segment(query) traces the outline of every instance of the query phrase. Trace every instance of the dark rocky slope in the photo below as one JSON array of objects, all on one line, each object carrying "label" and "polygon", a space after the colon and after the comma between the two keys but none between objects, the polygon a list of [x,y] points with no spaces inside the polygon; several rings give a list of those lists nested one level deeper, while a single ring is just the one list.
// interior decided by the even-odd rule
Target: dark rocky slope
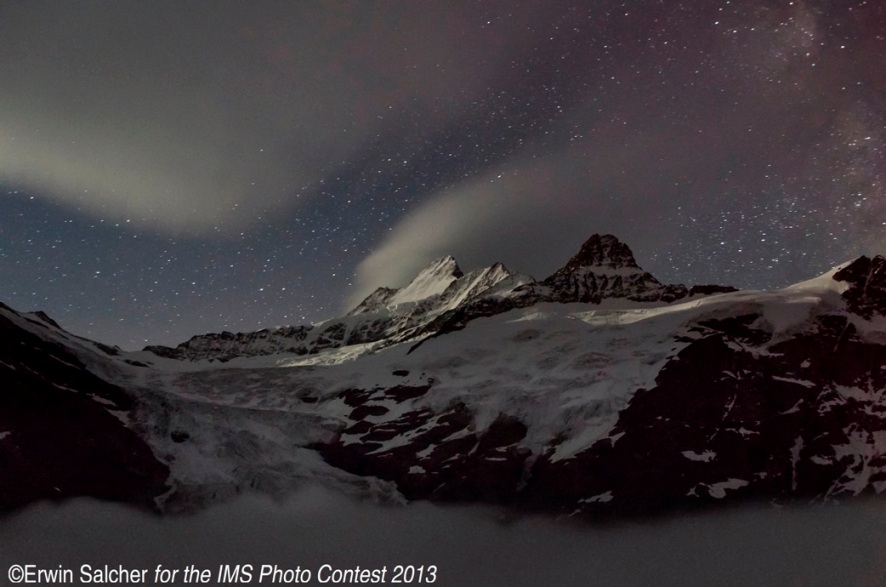
[{"label": "dark rocky slope", "polygon": [[105,381],[89,371],[71,350],[22,328],[13,318],[28,320],[38,331],[47,327],[38,320],[17,315],[3,305],[0,310],[0,476],[0,510],[14,508],[42,498],[55,499],[78,496],[87,496],[116,501],[123,501],[151,508],[155,507],[154,499],[167,491],[168,468],[156,459],[150,447],[120,420],[127,418],[135,406],[134,400],[126,391]]}]

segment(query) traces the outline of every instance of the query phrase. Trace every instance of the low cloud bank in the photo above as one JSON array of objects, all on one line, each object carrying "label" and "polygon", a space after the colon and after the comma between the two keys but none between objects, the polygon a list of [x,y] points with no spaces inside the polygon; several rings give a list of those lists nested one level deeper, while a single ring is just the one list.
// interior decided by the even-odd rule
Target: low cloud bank
[{"label": "low cloud bank", "polygon": [[216,585],[220,565],[253,565],[249,584],[259,584],[261,565],[277,565],[277,569],[310,569],[312,586],[317,584],[320,567],[328,565],[323,576],[331,578],[331,569],[387,569],[386,580],[390,585],[395,565],[424,566],[426,580],[430,564],[436,567],[436,585],[670,585],[789,585],[879,584],[886,570],[886,503],[879,501],[800,509],[748,508],[729,512],[600,527],[535,518],[503,519],[498,511],[482,508],[441,507],[428,504],[392,507],[354,501],[318,488],[304,490],[282,505],[259,497],[247,497],[186,517],[162,518],[84,499],[59,506],[43,503],[0,523],[0,582],[5,581],[11,565],[34,565],[33,569],[71,569],[78,585],[81,565],[148,569],[146,584],[153,585],[156,566],[181,570],[174,584],[180,584],[186,566],[209,570]]}]

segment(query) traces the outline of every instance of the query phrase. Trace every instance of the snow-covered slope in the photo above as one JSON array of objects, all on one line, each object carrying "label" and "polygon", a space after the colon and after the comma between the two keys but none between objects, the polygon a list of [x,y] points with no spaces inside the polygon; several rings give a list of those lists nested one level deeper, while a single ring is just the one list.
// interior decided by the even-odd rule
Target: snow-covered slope
[{"label": "snow-covered slope", "polygon": [[370,352],[419,336],[426,336],[427,327],[438,317],[474,300],[498,295],[533,281],[530,277],[511,272],[500,263],[464,274],[451,256],[434,261],[403,289],[378,288],[344,317],[328,320],[312,326],[293,326],[247,333],[226,332],[196,336],[175,348],[155,346],[145,348],[148,353],[167,358],[191,361],[223,362],[243,357],[276,355],[280,354],[311,355],[305,360],[312,363],[325,361],[318,354],[330,357],[347,357]]},{"label": "snow-covered slope", "polygon": [[684,285],[664,285],[637,265],[629,248],[613,235],[595,235],[586,240],[579,252],[562,268],[540,283],[524,274],[511,272],[501,263],[464,273],[451,255],[434,260],[401,290],[383,287],[373,292],[345,316],[310,326],[293,326],[247,333],[226,332],[196,336],[175,348],[153,346],[145,350],[163,357],[191,361],[227,361],[239,357],[281,354],[311,355],[348,346],[367,353],[408,340],[419,340],[457,328],[473,318],[545,302],[569,303],[573,302],[598,303],[607,298],[620,298],[637,301],[672,302],[691,294],[706,295],[735,289],[721,286],[702,286],[689,291]]},{"label": "snow-covered slope", "polygon": [[20,314],[0,303],[0,510],[27,504],[37,499],[90,495],[110,500],[124,500],[144,506],[153,505],[154,498],[167,491],[168,468],[155,455],[142,436],[129,425],[138,406],[136,398],[111,381],[119,379],[118,363],[125,368],[130,367],[116,350],[68,334],[43,313]]},{"label": "snow-covered slope", "polygon": [[404,288],[392,296],[388,303],[394,306],[409,303],[415,303],[434,295],[440,294],[453,282],[464,275],[453,257],[447,256],[434,261],[424,269]]},{"label": "snow-covered slope", "polygon": [[[272,346],[219,359],[218,338],[198,337],[173,352],[105,353],[50,326],[39,327],[97,375],[134,399],[128,425],[169,469],[172,491],[161,500],[167,510],[186,509],[248,489],[282,495],[308,481],[392,501],[422,499],[495,502],[524,509],[595,515],[644,512],[737,498],[828,499],[886,490],[886,279],[883,257],[857,259],[815,279],[776,292],[736,291],[715,286],[687,290],[669,302],[661,294],[662,284],[638,268],[629,249],[612,237],[593,237],[565,267],[543,282],[533,282],[498,265],[456,276],[450,269],[427,272],[449,281],[421,280],[427,297],[395,300],[394,289],[371,295],[349,316],[304,329],[299,342],[315,350],[302,352]],[[260,335],[231,335],[230,352],[263,344]],[[203,357],[185,355],[196,350],[195,339],[210,345]],[[576,282],[589,286],[572,298]],[[321,336],[338,344],[317,346]]]}]

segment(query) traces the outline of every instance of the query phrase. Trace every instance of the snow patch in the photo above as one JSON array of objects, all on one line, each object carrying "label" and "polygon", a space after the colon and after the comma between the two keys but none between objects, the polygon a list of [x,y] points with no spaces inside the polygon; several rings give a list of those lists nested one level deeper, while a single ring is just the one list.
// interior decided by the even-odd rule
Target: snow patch
[{"label": "snow patch", "polygon": [[703,490],[711,497],[718,499],[723,499],[729,490],[734,490],[749,485],[749,481],[733,478],[731,478],[725,481],[711,484],[701,483],[692,488],[687,494],[687,496],[693,496],[697,497],[701,495],[699,491]]},{"label": "snow patch", "polygon": [[586,498],[579,500],[579,503],[607,503],[611,501],[614,497],[611,491],[606,491],[606,492]]},{"label": "snow patch", "polygon": [[799,412],[800,408],[800,407],[803,403],[805,401],[801,399],[796,402],[796,404],[787,410],[783,412],[780,412],[781,415],[785,415],[794,413]]},{"label": "snow patch", "polygon": [[[814,388],[815,384],[811,381],[798,379],[779,376],[773,376],[772,379],[778,381],[797,384],[807,388]],[[788,411],[784,413],[789,413]]]},{"label": "snow patch", "polygon": [[102,397],[95,394],[88,394],[90,398],[94,401],[103,405],[116,407],[116,404],[114,402]]},{"label": "snow patch", "polygon": [[698,453],[693,451],[683,451],[682,454],[685,458],[691,461],[704,462],[710,462],[718,456],[715,451],[708,450],[702,453]]},{"label": "snow patch", "polygon": [[711,484],[708,488],[710,496],[719,499],[725,498],[727,490],[734,490],[748,485],[749,481],[733,478],[731,478],[726,481],[713,484]]},{"label": "snow patch", "polygon": [[612,445],[614,446],[617,441],[626,434],[625,432],[622,432],[609,436],[609,439]]}]

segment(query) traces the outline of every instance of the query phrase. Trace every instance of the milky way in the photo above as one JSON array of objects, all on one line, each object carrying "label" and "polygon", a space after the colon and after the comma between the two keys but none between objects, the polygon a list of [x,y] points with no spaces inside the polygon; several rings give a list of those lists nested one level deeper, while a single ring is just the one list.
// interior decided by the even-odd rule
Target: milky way
[{"label": "milky way", "polygon": [[195,333],[311,322],[337,315],[377,285],[400,286],[434,257],[453,253],[465,270],[497,261],[542,279],[558,268],[592,232],[612,232],[631,245],[640,264],[664,281],[774,288],[811,277],[860,254],[886,253],[886,6],[879,2],[494,2],[272,3],[84,2],[75,4],[37,1],[0,6],[0,300],[19,310],[43,309],[75,333],[132,349],[148,343],[177,343]]}]

